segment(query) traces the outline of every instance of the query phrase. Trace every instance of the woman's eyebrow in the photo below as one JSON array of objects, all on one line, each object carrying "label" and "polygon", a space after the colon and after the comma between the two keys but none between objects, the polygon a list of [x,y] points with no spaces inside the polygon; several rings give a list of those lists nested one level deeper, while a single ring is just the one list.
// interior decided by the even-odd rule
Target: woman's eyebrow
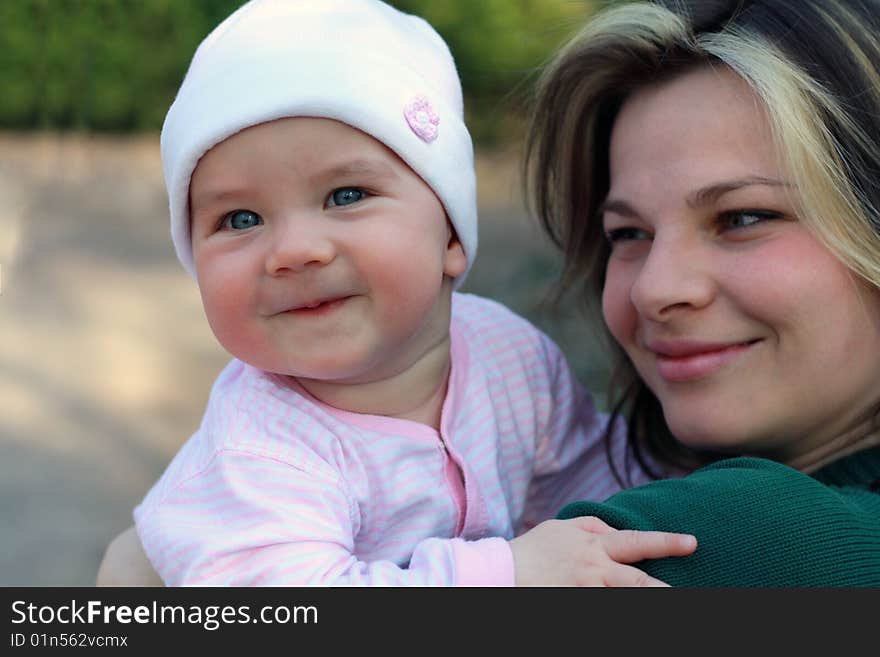
[{"label": "woman's eyebrow", "polygon": [[[686,200],[689,207],[696,208],[703,207],[714,203],[725,194],[747,187],[758,185],[781,187],[792,187],[793,185],[786,181],[758,176],[747,177],[714,183],[699,189],[689,195]],[[639,218],[640,216],[637,210],[624,199],[605,199],[598,208],[599,217],[606,212],[611,212],[629,218]]]},{"label": "woman's eyebrow", "polygon": [[688,196],[687,203],[690,207],[695,208],[713,204],[721,197],[726,194],[746,187],[758,185],[780,187],[792,187],[791,183],[781,180],[759,176],[748,176],[742,178],[719,182],[699,189]]},{"label": "woman's eyebrow", "polygon": [[640,217],[639,213],[627,202],[621,199],[607,199],[598,206],[598,214],[600,217],[607,212],[612,212],[621,216],[636,219]]}]

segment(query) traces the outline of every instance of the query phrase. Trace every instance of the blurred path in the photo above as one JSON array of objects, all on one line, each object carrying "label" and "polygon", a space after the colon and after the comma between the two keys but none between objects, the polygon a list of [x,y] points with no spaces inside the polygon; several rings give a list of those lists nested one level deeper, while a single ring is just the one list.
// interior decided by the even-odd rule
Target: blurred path
[{"label": "blurred path", "polygon": [[[0,133],[0,484],[0,586],[92,585],[104,547],[111,537],[131,523],[131,511],[199,421],[213,379],[228,360],[204,320],[196,286],[176,261],[170,241],[156,136],[125,138],[38,135],[24,136]],[[561,342],[584,379],[602,375],[602,365],[591,356],[593,341],[575,318],[556,320],[538,309],[557,260],[522,211],[516,155],[480,157],[481,203],[480,254],[464,289],[496,298],[536,322]]]}]

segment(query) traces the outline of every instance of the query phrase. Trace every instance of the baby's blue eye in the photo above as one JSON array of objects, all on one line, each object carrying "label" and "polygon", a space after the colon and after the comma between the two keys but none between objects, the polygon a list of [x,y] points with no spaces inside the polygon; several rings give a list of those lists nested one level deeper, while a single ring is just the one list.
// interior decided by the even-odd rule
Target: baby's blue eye
[{"label": "baby's blue eye", "polygon": [[366,195],[364,191],[358,188],[352,187],[347,187],[335,190],[331,193],[328,205],[331,206],[344,206],[353,204],[363,199]]},{"label": "baby's blue eye", "polygon": [[224,226],[236,230],[243,230],[262,224],[262,218],[257,214],[253,212],[245,210],[237,210],[228,214],[224,219]]}]

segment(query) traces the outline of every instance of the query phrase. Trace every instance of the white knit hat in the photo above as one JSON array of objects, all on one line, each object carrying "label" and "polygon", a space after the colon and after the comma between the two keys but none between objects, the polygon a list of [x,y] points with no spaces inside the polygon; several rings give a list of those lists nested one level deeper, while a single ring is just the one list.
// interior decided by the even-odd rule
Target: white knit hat
[{"label": "white knit hat", "polygon": [[[471,138],[464,124],[461,86],[452,57],[444,41],[424,19],[401,12],[377,0],[252,0],[235,11],[206,37],[196,51],[185,78],[166,117],[161,136],[162,163],[169,196],[172,238],[181,263],[194,276],[188,201],[191,175],[199,160],[210,148],[244,128],[283,117],[304,116],[337,119],[374,137],[394,151],[433,189],[445,208],[461,242],[470,268],[477,250],[476,185]],[[462,283],[467,271],[456,279],[456,288]]]}]

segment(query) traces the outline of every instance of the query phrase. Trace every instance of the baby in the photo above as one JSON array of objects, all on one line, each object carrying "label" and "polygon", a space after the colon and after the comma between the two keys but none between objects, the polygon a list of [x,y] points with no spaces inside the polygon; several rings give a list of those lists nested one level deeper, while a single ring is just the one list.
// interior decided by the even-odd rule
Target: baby
[{"label": "baby", "polygon": [[463,119],[460,81],[446,44],[427,23],[376,0],[252,0],[228,17],[200,45],[164,124],[160,146],[170,202],[172,237],[180,260],[197,279],[209,325],[234,358],[216,381],[201,425],[135,511],[136,530],[152,564],[168,585],[484,585],[658,582],[622,562],[683,554],[693,549],[675,534],[616,532],[593,519],[549,520],[564,503],[574,499],[603,499],[618,489],[605,464],[604,421],[549,338],[495,302],[457,292],[477,251],[477,225],[472,144]]}]

